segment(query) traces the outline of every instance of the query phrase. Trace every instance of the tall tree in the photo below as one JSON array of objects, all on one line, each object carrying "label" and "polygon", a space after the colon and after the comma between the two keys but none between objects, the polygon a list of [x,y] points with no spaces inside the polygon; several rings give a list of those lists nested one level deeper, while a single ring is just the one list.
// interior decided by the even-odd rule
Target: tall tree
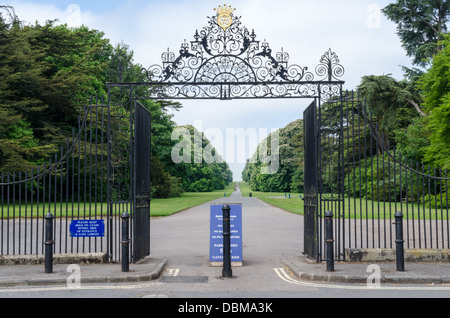
[{"label": "tall tree", "polygon": [[40,100],[39,94],[48,82],[43,74],[46,69],[42,62],[44,56],[43,52],[33,48],[29,40],[30,34],[23,31],[21,24],[11,8],[4,8],[8,16],[4,18],[0,11],[0,78],[0,114],[2,119],[0,123],[0,172],[10,172],[28,169],[34,162],[51,154],[57,149],[53,147],[42,145],[36,137],[32,124],[32,119],[38,117],[48,106]]},{"label": "tall tree", "polygon": [[363,77],[361,83],[358,87],[361,97],[366,100],[368,108],[373,115],[379,127],[379,132],[384,134],[383,147],[387,149],[397,130],[407,127],[417,115],[418,112],[421,116],[426,116],[415,101],[420,99],[419,94],[411,88],[411,83],[405,80],[401,81],[396,80],[389,75],[376,76],[372,75]]},{"label": "tall tree", "polygon": [[0,75],[2,79],[0,86],[0,111],[5,119],[0,122],[0,171],[9,172],[28,169],[46,159],[55,152],[71,133],[72,127],[77,127],[77,119],[90,96],[105,93],[105,69],[112,53],[112,47],[101,32],[84,27],[76,28],[69,28],[65,25],[56,25],[55,21],[49,21],[44,24],[25,25],[15,14],[13,8],[0,5]]},{"label": "tall tree", "polygon": [[418,66],[425,67],[429,65],[433,56],[437,54],[443,47],[437,43],[444,38],[441,35],[447,31],[447,24],[450,11],[450,1],[446,0],[397,0],[397,2],[388,5],[382,11],[389,19],[397,24],[397,31],[408,56],[413,58],[413,64]]}]

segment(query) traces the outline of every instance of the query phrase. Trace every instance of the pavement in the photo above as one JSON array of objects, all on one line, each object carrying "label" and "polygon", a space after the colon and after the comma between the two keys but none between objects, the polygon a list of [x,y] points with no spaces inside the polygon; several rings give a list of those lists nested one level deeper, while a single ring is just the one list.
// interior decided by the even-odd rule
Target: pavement
[{"label": "pavement", "polygon": [[283,255],[282,261],[291,274],[302,280],[329,283],[364,284],[375,281],[375,277],[379,279],[379,283],[384,284],[450,284],[450,263],[438,262],[417,262],[405,263],[404,271],[397,271],[395,262],[334,262],[334,271],[328,273],[326,263],[318,263],[302,255]]},{"label": "pavement", "polygon": [[[326,262],[319,263],[298,252],[298,246],[302,246],[301,235],[290,236],[283,232],[291,232],[302,225],[303,219],[299,216],[278,210],[254,198],[244,198],[238,193],[228,198],[229,202],[242,202],[249,218],[244,220],[246,229],[245,239],[247,251],[246,255],[275,255],[288,273],[300,280],[327,283],[364,284],[371,280],[379,279],[382,284],[450,284],[450,262],[405,262],[405,271],[397,271],[395,262],[390,261],[366,262],[334,262],[334,271],[330,272],[326,271]],[[78,278],[81,284],[109,284],[150,282],[158,279],[164,274],[168,262],[186,263],[188,255],[208,254],[208,244],[199,251],[199,241],[207,241],[209,222],[203,222],[209,210],[209,203],[186,213],[180,213],[176,216],[157,220],[153,232],[154,241],[160,241],[151,256],[135,264],[130,264],[129,272],[122,272],[121,263],[105,263],[103,255],[98,258],[78,256],[60,264],[59,260],[53,264],[53,272],[49,274],[45,273],[45,267],[42,258],[29,261],[9,259],[9,263],[0,257],[0,276],[0,288],[24,286],[39,286],[62,285],[76,283]],[[205,233],[197,238],[179,230],[183,226],[184,231],[199,232],[200,225]],[[186,246],[191,246],[193,250],[180,249],[176,242],[187,241]],[[265,224],[271,224],[272,228],[271,236],[266,236],[264,229]],[[168,240],[168,232],[173,229],[173,242]],[[286,245],[286,241],[293,246],[284,247],[280,252],[280,246]],[[252,267],[251,262],[246,264],[244,259],[244,266]],[[261,279],[255,273],[255,280]],[[83,261],[76,265],[77,259]]]},{"label": "pavement", "polygon": [[167,262],[167,258],[158,259],[148,258],[136,264],[130,264],[130,268],[128,272],[122,272],[122,267],[120,263],[80,264],[54,264],[52,273],[45,273],[45,268],[44,264],[28,265],[4,265],[0,266],[0,288],[8,287],[27,286],[47,286],[73,284],[77,283],[78,276],[80,284],[107,284],[128,283],[147,282],[159,278],[165,268]]},{"label": "pavement", "polygon": [[[365,284],[370,280],[374,280],[377,274],[381,284],[450,284],[450,263],[405,263],[405,271],[396,271],[396,264],[392,262],[360,263],[334,262],[335,270],[329,273],[326,269],[326,263],[318,263],[302,255],[282,255],[280,260],[290,274],[301,280],[326,283]],[[167,258],[154,259],[150,257],[137,264],[130,264],[130,272],[122,272],[120,263],[112,264],[108,263],[96,264],[80,264],[75,266],[68,264],[54,264],[52,274],[47,274],[43,264],[33,265],[4,265],[0,267],[0,288],[24,286],[43,286],[72,284],[76,282],[76,275],[79,274],[80,284],[102,284],[135,283],[149,282],[160,278],[168,262]]]}]

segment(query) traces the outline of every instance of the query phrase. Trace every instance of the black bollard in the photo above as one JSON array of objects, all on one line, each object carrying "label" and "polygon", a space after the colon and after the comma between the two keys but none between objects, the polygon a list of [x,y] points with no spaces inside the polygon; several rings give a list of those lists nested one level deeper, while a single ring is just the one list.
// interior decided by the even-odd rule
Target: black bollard
[{"label": "black bollard", "polygon": [[121,217],[122,219],[122,242],[121,240],[122,246],[122,272],[129,272],[129,242],[130,244],[129,235],[129,223],[130,215],[126,212],[124,212]]},{"label": "black bollard", "polygon": [[231,232],[230,227],[231,229],[230,222],[231,217],[230,214],[231,208],[229,205],[225,204],[222,209],[223,211],[223,266],[222,277],[227,278],[232,278],[231,257]]},{"label": "black bollard", "polygon": [[404,260],[404,249],[403,228],[403,216],[402,212],[396,212],[395,217],[396,220],[394,224],[396,225],[396,259],[397,271],[405,271]]},{"label": "black bollard", "polygon": [[327,271],[332,273],[335,269],[334,268],[334,246],[333,227],[333,213],[331,212],[326,212],[325,215],[325,231],[326,253],[326,263]]},{"label": "black bollard", "polygon": [[45,273],[50,274],[48,273],[53,273],[53,242],[54,244],[53,237],[53,220],[54,216],[50,213],[48,213],[45,217]]}]

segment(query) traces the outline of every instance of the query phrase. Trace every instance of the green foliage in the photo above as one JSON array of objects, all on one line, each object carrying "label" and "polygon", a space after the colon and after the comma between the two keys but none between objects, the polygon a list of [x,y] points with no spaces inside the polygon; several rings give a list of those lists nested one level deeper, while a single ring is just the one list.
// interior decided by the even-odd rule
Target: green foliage
[{"label": "green foliage", "polygon": [[151,196],[155,198],[166,198],[170,197],[171,192],[171,188],[170,175],[169,173],[165,171],[164,166],[160,160],[158,156],[152,156],[151,165],[151,178],[152,176]]},{"label": "green foliage", "polygon": [[398,164],[395,170],[393,160],[389,160],[388,155],[386,155],[376,158],[369,158],[358,163],[360,166],[353,169],[347,174],[344,182],[344,186],[346,194],[352,197],[361,198],[365,198],[378,201],[392,201],[399,200],[401,194],[405,197],[405,194],[401,192],[401,189],[406,189],[405,184],[406,176],[405,171],[400,171]]},{"label": "green foliage", "polygon": [[[413,58],[413,64],[427,69],[412,69],[404,68],[408,81],[403,81],[401,85],[406,85],[407,90],[412,96],[403,95],[404,89],[394,92],[394,96],[405,97],[407,101],[411,101],[423,118],[412,118],[406,127],[392,127],[390,133],[395,135],[395,140],[400,151],[407,157],[429,165],[444,168],[450,168],[450,131],[449,84],[450,72],[449,47],[450,41],[447,32],[450,13],[450,2],[445,0],[432,1],[406,0],[399,0],[383,8],[383,13],[391,20],[398,25],[398,34],[408,55]],[[389,118],[395,119],[402,118],[393,116],[386,107],[381,104],[382,108],[386,110]],[[387,106],[392,107],[396,104],[393,99]],[[420,111],[419,106],[425,111]],[[382,89],[386,92],[390,91]]]},{"label": "green foliage", "polygon": [[[54,154],[78,126],[78,117],[84,114],[84,107],[92,96],[106,96],[107,91],[106,82],[146,82],[146,76],[140,65],[133,62],[133,53],[126,44],[119,44],[113,47],[102,32],[84,27],[70,28],[66,25],[57,25],[55,21],[48,21],[44,24],[25,25],[15,16],[13,8],[0,6],[0,105],[0,172],[26,171],[35,166],[43,163]],[[176,142],[171,139],[172,132],[176,125],[170,112],[182,108],[180,103],[168,101],[153,101],[144,99],[139,102],[150,111],[152,116],[151,165],[152,182],[151,189],[153,198],[166,198],[181,195],[185,190],[208,191],[224,188],[232,179],[232,174],[226,163],[221,164],[177,165],[172,162],[171,151]],[[129,142],[129,91],[115,86],[109,91],[114,114],[111,118],[113,127],[120,128],[120,132],[114,136],[115,148],[112,154],[113,160],[128,156]],[[75,167],[75,176],[84,179],[83,153],[80,153],[82,165]],[[141,86],[134,89],[134,95],[144,97],[148,95],[148,87]],[[113,189],[113,195],[121,196],[117,189]],[[96,121],[96,117],[89,117],[87,121]],[[103,156],[106,160],[106,153],[100,153],[95,156]],[[76,152],[84,148],[83,141],[80,149],[76,148]],[[128,184],[130,180],[122,180],[124,184]],[[123,191],[128,191],[125,185]]]},{"label": "green foliage", "polygon": [[151,198],[161,198],[180,197],[183,192],[181,185],[181,181],[179,178],[171,176],[166,170],[165,167],[158,156],[152,156],[151,161],[151,174],[152,178],[151,180],[152,184],[151,189]]},{"label": "green foliage", "polygon": [[[419,203],[428,192],[428,186],[433,190],[435,181],[420,177],[418,181],[417,175],[406,169],[397,162],[400,162],[412,168],[417,168],[420,172],[420,169],[413,165],[411,161],[402,157],[398,154],[395,154],[396,162],[386,153],[384,155],[360,161],[358,166],[350,170],[346,175],[344,182],[344,186],[345,192],[348,196],[358,198],[365,198],[374,201],[397,202],[405,201]],[[441,185],[436,181],[437,190],[439,191]],[[394,152],[390,152],[390,156],[394,156]],[[428,173],[428,171],[423,172]]]},{"label": "green foliage", "polygon": [[448,18],[450,11],[450,2],[446,0],[397,0],[396,2],[388,5],[382,11],[389,19],[398,24],[397,31],[408,56],[413,58],[414,65],[426,66],[434,55],[438,53],[441,48],[437,43],[442,39],[441,34],[447,31]]},{"label": "green foliage", "polygon": [[[243,181],[248,183],[252,191],[271,192],[303,192],[303,120],[298,120],[291,123],[284,128],[279,130],[278,135],[279,136],[278,149],[272,149],[272,139],[275,134],[272,134],[261,142],[256,153],[253,155],[252,159],[247,162],[242,174]],[[277,173],[265,174],[263,168],[269,166],[261,161],[261,152],[265,157],[273,154],[278,155],[279,165]],[[265,152],[264,146],[268,147]]]},{"label": "green foliage", "polygon": [[[418,202],[429,192],[422,183],[411,182],[411,173],[397,165],[394,170],[393,160],[382,153],[397,148],[397,154],[402,153],[402,162],[406,159],[410,166],[419,170],[423,163],[440,168],[450,169],[450,35],[446,35],[450,11],[450,1],[441,1],[397,0],[382,10],[387,17],[398,25],[398,34],[407,53],[413,60],[413,64],[421,68],[404,69],[406,79],[401,81],[394,79],[390,74],[379,76],[371,75],[363,77],[358,88],[360,100],[366,100],[372,126],[372,138],[368,127],[351,130],[355,122],[368,123],[355,104],[349,101],[341,110],[340,103],[327,103],[322,106],[322,125],[321,151],[323,163],[327,168],[327,174],[322,181],[322,186],[325,191],[337,191],[336,181],[339,176],[338,156],[344,158],[345,184],[345,193],[350,196],[383,201],[406,199]],[[261,162],[247,163],[242,176],[253,191],[302,191],[303,173],[300,161],[295,168],[283,160],[287,158],[302,158],[302,149],[294,149],[293,153],[283,152],[283,148],[280,144],[279,150],[281,163],[277,175],[264,175],[260,171],[264,166]],[[339,122],[342,110],[347,117],[343,123]],[[436,203],[429,195],[427,202]],[[434,187],[434,181],[430,179],[430,187]],[[436,186],[439,192],[441,186],[438,182]],[[341,143],[338,135],[344,136]],[[255,154],[253,160],[259,155]]]},{"label": "green foliage", "polygon": [[192,192],[209,192],[213,191],[211,180],[207,180],[206,178],[202,178],[202,179],[196,181],[189,186],[189,191]]},{"label": "green foliage", "polygon": [[378,126],[379,133],[383,133],[385,139],[383,147],[387,149],[389,145],[395,145],[390,141],[395,141],[395,135],[396,131],[406,128],[419,114],[410,103],[420,99],[413,86],[407,80],[397,81],[389,75],[376,76],[372,75],[370,76],[364,76],[358,88],[361,98],[366,100],[367,108],[374,117],[374,121]]},{"label": "green foliage", "polygon": [[434,57],[432,66],[428,72],[419,80],[419,85],[422,90],[424,97],[424,106],[429,116],[426,126],[429,134],[430,145],[426,148],[426,152],[424,156],[424,162],[438,167],[450,169],[450,35],[446,34],[444,40],[440,43],[444,48]]},{"label": "green foliage", "polygon": [[304,188],[304,173],[303,169],[301,169],[297,168],[294,172],[292,176],[291,190],[290,192],[298,193],[302,193]]},{"label": "green foliage", "polygon": [[423,202],[424,207],[429,207],[432,209],[445,209],[450,208],[450,204],[449,203],[447,199],[446,201],[445,195],[441,196],[440,195],[436,196],[435,196],[431,194],[427,194],[421,202]]},{"label": "green foliage", "polygon": [[395,131],[395,138],[398,151],[408,158],[418,163],[423,162],[424,157],[426,152],[426,148],[431,144],[427,136],[429,135],[426,125],[427,127],[428,118],[419,117],[414,119],[410,125],[407,128]]},{"label": "green foliage", "polygon": [[18,18],[7,20],[0,14],[0,76],[2,80],[0,86],[0,113],[4,119],[0,124],[0,171],[9,172],[28,169],[52,155],[71,133],[71,128],[76,126],[81,104],[86,102],[91,94],[104,92],[104,69],[111,53],[110,41],[103,38],[103,33],[83,27],[70,29],[65,25],[55,26],[55,22],[49,21],[44,25],[23,25]]},{"label": "green foliage", "polygon": [[[224,162],[220,156],[212,146],[209,141],[202,132],[197,131],[194,126],[189,125],[181,127],[177,127],[187,131],[189,137],[184,136],[183,139],[175,140],[175,143],[184,142],[189,152],[189,162],[172,163],[170,168],[171,174],[181,180],[181,185],[184,191],[201,192],[208,192],[216,190],[223,190],[229,183],[233,181],[233,176],[228,164]],[[203,152],[209,149],[215,155],[217,160],[211,163],[205,162]],[[174,148],[171,146],[170,151]],[[184,138],[189,138],[185,141]]]}]

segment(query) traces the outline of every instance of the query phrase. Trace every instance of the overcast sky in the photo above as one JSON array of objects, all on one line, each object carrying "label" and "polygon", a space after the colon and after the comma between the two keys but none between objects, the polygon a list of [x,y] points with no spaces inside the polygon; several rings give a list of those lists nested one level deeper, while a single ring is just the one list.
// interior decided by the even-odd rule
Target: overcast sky
[{"label": "overcast sky", "polygon": [[[395,0],[313,0],[233,0],[229,2],[205,0],[109,0],[105,1],[91,0],[1,0],[1,3],[13,6],[20,19],[32,23],[56,19],[71,26],[85,25],[104,32],[113,44],[124,42],[135,52],[135,62],[145,67],[161,63],[161,54],[168,49],[177,53],[184,40],[191,41],[195,32],[208,25],[208,16],[215,15],[214,8],[225,3],[237,9],[234,14],[242,17],[241,22],[250,30],[254,29],[258,40],[268,42],[274,53],[282,49],[290,54],[290,64],[296,64],[314,70],[322,54],[330,48],[337,53],[346,72],[342,79],[346,82],[345,89],[352,90],[359,84],[362,76],[391,74],[398,79],[402,79],[402,66],[411,66],[410,60],[401,46],[394,24],[386,19],[380,10]],[[311,100],[277,100],[183,101],[184,109],[175,114],[174,120],[179,125],[201,123],[203,130],[221,130],[226,137],[226,129],[255,129],[259,132],[261,128],[269,132],[274,128],[281,128],[303,116],[303,112]],[[229,162],[236,180],[240,180],[243,163],[236,159]],[[217,143],[218,150],[227,159],[225,144],[230,141]],[[250,157],[256,149],[236,149],[235,153],[245,151],[245,156]]]}]

